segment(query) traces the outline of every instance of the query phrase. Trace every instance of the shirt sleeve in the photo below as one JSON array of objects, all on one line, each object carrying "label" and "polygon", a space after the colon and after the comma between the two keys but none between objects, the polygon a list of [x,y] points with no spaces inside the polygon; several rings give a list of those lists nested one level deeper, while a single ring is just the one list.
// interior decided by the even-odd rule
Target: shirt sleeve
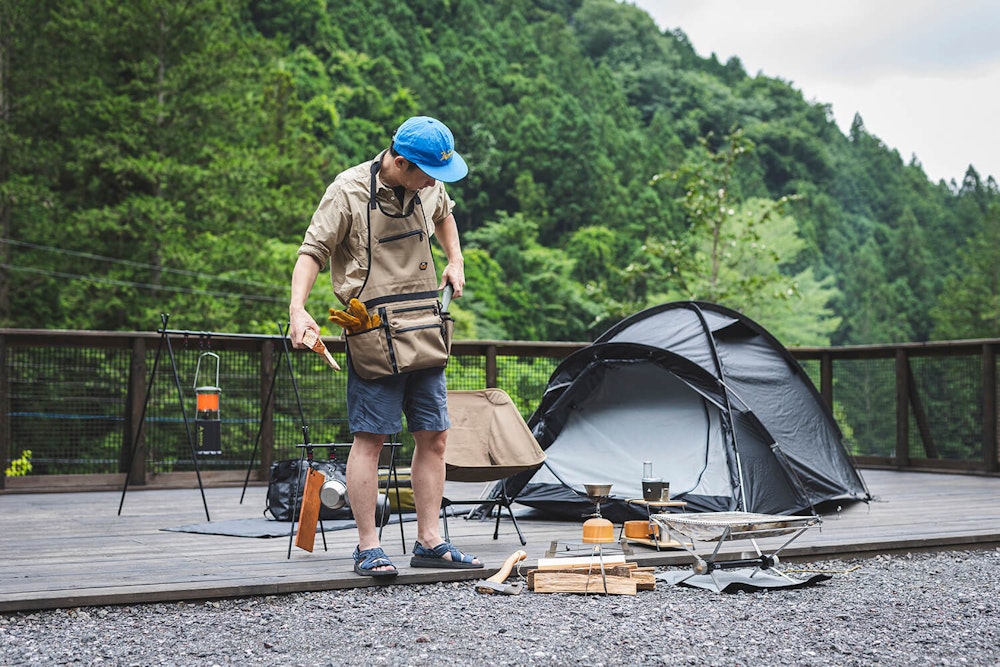
[{"label": "shirt sleeve", "polygon": [[438,182],[435,187],[435,195],[431,209],[431,216],[432,220],[435,225],[440,223],[450,215],[455,207],[455,203],[447,192],[443,183]]},{"label": "shirt sleeve", "polygon": [[350,228],[350,216],[344,191],[336,181],[329,186],[312,217],[310,224],[306,231],[303,241],[298,250],[298,255],[308,255],[317,261],[321,268],[325,268],[335,248],[342,242]]}]

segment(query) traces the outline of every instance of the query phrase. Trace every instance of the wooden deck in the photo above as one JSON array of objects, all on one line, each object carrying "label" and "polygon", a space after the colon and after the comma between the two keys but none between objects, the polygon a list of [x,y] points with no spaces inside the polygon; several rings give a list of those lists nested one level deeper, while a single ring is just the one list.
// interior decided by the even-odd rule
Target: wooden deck
[{"label": "wooden deck", "polygon": [[[122,515],[117,515],[121,492],[0,494],[0,612],[272,594],[369,586],[372,581],[354,575],[350,556],[356,540],[353,529],[326,533],[329,551],[323,551],[319,536],[313,554],[295,548],[287,559],[288,538],[243,538],[168,531],[164,529],[206,521],[199,489],[132,489],[126,495]],[[821,528],[810,529],[782,553],[783,559],[813,559],[915,550],[967,549],[1000,545],[1000,477],[867,470],[862,472],[876,502],[846,506],[841,513],[825,516]],[[493,522],[449,520],[452,540],[464,550],[477,554],[487,565],[486,570],[464,571],[410,569],[397,526],[386,526],[382,544],[401,570],[397,584],[479,579],[493,573],[510,553],[521,547],[509,519],[502,520],[499,540],[492,540]],[[261,516],[266,488],[250,487],[243,504],[239,503],[241,488],[215,488],[204,491],[213,521]],[[523,520],[529,564],[542,556],[554,540],[566,545],[580,542],[581,523]],[[631,558],[643,565],[688,566],[692,557],[683,550],[660,551],[637,545]],[[415,535],[415,524],[405,524],[408,553]],[[723,549],[724,554],[746,550],[746,541]]]}]

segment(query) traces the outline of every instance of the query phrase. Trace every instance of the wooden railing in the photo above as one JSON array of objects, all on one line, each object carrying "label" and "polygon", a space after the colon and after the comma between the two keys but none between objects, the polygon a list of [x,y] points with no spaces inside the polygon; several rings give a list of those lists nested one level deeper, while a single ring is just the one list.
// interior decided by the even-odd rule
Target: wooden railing
[{"label": "wooden railing", "polygon": [[[234,484],[264,479],[273,459],[295,456],[295,445],[307,436],[313,443],[347,440],[343,400],[346,373],[333,374],[316,355],[305,351],[289,351],[280,336],[226,334],[167,330],[168,334],[0,329],[0,469],[16,469],[18,460],[33,464],[30,475],[0,477],[0,490],[25,491],[120,487],[125,479],[133,485],[189,485],[196,474],[213,484]],[[1000,339],[915,344],[791,349],[842,426],[847,450],[861,466],[997,474],[996,352]],[[511,393],[526,419],[537,405],[551,373],[560,360],[586,343],[498,341],[457,341],[448,371],[450,389],[500,387]],[[211,350],[223,359],[221,410],[228,440],[224,457],[197,458],[191,450],[194,413],[192,379],[198,358]],[[328,347],[343,361],[343,343],[327,338]]]},{"label": "wooden railing", "polygon": [[891,451],[879,454],[862,449],[852,452],[859,464],[872,467],[948,470],[988,473],[998,473],[998,430],[996,357],[1000,339],[980,339],[974,340],[819,348],[792,348],[791,352],[801,364],[818,363],[818,387],[824,401],[836,409],[843,390],[835,387],[835,380],[848,381],[860,374],[843,371],[847,365],[891,365],[891,403],[886,411],[873,415],[877,420],[894,429]]}]

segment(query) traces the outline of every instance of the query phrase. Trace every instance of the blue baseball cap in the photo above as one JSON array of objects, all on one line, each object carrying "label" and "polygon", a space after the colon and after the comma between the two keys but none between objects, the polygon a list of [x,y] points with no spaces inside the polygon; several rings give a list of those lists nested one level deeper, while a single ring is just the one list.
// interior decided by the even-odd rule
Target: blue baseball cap
[{"label": "blue baseball cap", "polygon": [[397,153],[418,167],[431,178],[444,182],[455,182],[465,177],[469,171],[465,161],[454,149],[454,138],[452,132],[441,122],[428,116],[416,116],[408,119],[397,129],[393,137],[393,146]]}]

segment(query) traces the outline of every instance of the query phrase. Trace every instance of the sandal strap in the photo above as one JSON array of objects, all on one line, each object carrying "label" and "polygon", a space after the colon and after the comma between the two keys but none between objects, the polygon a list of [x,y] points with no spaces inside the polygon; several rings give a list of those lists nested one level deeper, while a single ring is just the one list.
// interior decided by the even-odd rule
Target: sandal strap
[{"label": "sandal strap", "polygon": [[446,553],[450,554],[452,562],[473,563],[477,557],[464,553],[450,543],[446,541],[432,548],[425,547],[417,541],[414,546],[414,554],[423,557],[432,557],[442,559]]},{"label": "sandal strap", "polygon": [[382,566],[391,566],[395,569],[395,566],[385,553],[381,547],[377,547],[360,551],[357,546],[352,558],[359,563],[361,568],[367,570]]}]

